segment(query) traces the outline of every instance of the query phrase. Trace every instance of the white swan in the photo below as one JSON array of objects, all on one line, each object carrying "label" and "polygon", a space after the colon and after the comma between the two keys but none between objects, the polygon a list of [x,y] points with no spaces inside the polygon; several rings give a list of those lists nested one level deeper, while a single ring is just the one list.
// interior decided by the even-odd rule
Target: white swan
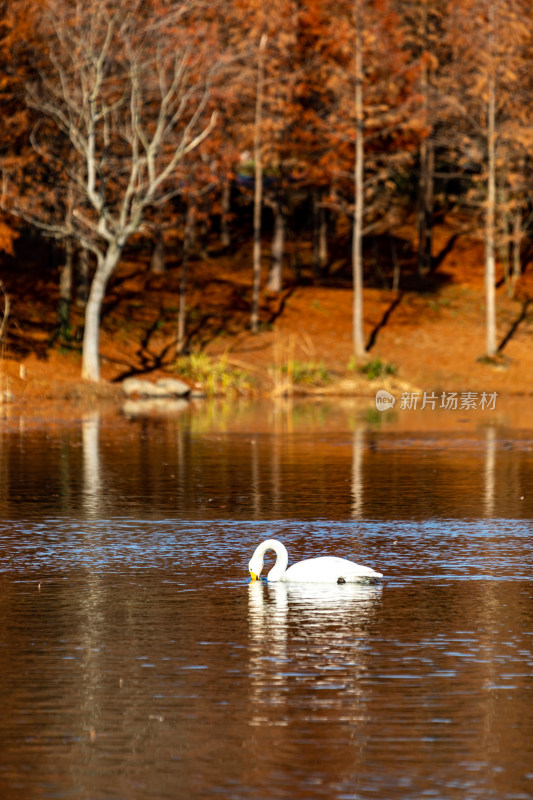
[{"label": "white swan", "polygon": [[277,557],[275,563],[267,577],[269,581],[327,583],[337,583],[372,582],[384,576],[368,567],[362,566],[343,558],[329,556],[307,559],[288,567],[288,552],[283,543],[275,539],[270,539],[265,541],[257,547],[249,563],[249,569],[252,581],[258,579],[263,570],[265,552],[273,548]]}]

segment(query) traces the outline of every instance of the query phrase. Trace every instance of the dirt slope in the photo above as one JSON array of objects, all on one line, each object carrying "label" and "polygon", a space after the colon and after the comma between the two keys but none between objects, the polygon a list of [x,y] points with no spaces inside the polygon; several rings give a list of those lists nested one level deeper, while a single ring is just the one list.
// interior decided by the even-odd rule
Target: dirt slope
[{"label": "dirt slope", "polygon": [[[444,255],[434,275],[419,283],[408,268],[402,273],[399,292],[392,292],[386,266],[378,270],[381,285],[365,287],[364,307],[370,359],[394,366],[396,385],[431,391],[497,391],[501,393],[532,393],[533,357],[532,337],[533,327],[533,273],[526,269],[513,298],[508,297],[501,270],[498,292],[498,334],[502,347],[497,361],[491,364],[478,360],[485,352],[483,250],[480,242],[447,225],[436,231],[435,251]],[[170,250],[167,274],[158,277],[147,272],[145,251],[131,251],[111,284],[104,311],[101,342],[103,384],[95,387],[80,382],[81,308],[72,307],[71,339],[67,342],[54,340],[57,300],[57,269],[44,269],[28,246],[14,259],[5,259],[1,277],[11,298],[9,329],[0,360],[0,387],[14,403],[37,403],[48,397],[53,402],[67,399],[78,405],[101,397],[117,397],[119,380],[136,373],[153,379],[175,372],[174,350],[180,269]],[[279,296],[265,296],[261,310],[262,330],[254,336],[248,330],[251,260],[249,249],[245,247],[234,253],[216,254],[192,262],[188,301],[188,326],[191,350],[204,352],[254,376],[254,392],[270,393],[280,389],[289,362],[322,364],[333,376],[327,387],[298,386],[298,390],[372,394],[376,387],[354,367],[351,357],[351,294],[347,258],[333,262],[329,281],[316,284],[304,269],[298,284],[287,269],[287,286]],[[411,247],[406,234],[405,249]]]}]

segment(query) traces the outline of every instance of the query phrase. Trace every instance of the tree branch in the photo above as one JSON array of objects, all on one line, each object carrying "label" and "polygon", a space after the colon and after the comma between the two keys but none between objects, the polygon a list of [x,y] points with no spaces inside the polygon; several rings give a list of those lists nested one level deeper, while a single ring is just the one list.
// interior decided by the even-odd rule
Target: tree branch
[{"label": "tree branch", "polygon": [[0,291],[2,291],[4,299],[4,309],[1,323],[0,324],[0,343],[2,342],[5,334],[8,319],[10,311],[10,303],[9,296],[6,291],[3,283],[0,279]]}]

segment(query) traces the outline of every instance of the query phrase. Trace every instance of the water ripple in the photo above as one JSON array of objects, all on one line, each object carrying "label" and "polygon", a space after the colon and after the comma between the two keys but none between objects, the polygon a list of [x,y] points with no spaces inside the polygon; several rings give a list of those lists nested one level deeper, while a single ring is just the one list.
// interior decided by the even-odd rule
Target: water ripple
[{"label": "water ripple", "polygon": [[38,523],[22,521],[0,523],[0,572],[27,570],[65,570],[79,568],[108,571],[126,568],[140,569],[174,565],[177,569],[222,580],[247,578],[247,562],[256,545],[265,538],[274,537],[282,539],[288,548],[291,562],[318,555],[335,554],[375,567],[390,580],[410,581],[417,579],[462,580],[530,580],[533,557],[533,544],[528,523],[516,520],[427,520],[422,522],[388,521],[339,522],[282,520],[268,523],[255,521],[197,522],[110,519],[82,522],[76,519],[52,518]]}]

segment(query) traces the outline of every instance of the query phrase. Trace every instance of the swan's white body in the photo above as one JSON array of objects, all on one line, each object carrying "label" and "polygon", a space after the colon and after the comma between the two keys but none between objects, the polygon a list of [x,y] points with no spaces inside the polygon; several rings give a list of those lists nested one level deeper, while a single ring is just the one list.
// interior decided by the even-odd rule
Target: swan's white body
[{"label": "swan's white body", "polygon": [[288,553],[286,548],[278,539],[268,539],[257,547],[249,563],[249,569],[252,580],[257,579],[262,572],[265,552],[273,548],[277,557],[274,565],[268,574],[267,579],[271,581],[323,583],[349,583],[371,581],[381,578],[382,574],[368,567],[362,566],[343,558],[329,556],[307,559],[288,567]]}]

